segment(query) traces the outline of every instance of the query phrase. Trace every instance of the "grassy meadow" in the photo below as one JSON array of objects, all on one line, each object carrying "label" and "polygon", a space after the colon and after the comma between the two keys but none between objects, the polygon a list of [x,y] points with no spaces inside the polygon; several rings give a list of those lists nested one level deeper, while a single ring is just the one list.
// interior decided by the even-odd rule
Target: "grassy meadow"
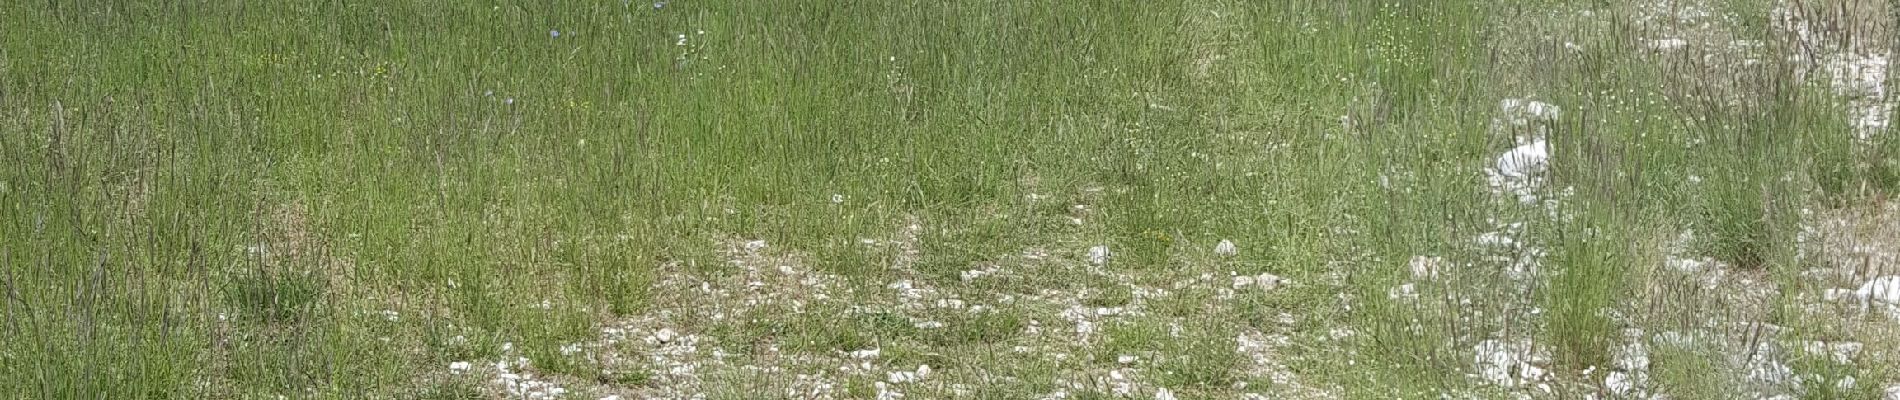
[{"label": "grassy meadow", "polygon": [[47,399],[1563,399],[1900,399],[1900,203],[1900,136],[1889,131],[1888,57],[1900,44],[1900,5],[1881,0],[1477,0],[903,1],[329,0],[298,2],[30,0],[0,6],[0,394]]}]

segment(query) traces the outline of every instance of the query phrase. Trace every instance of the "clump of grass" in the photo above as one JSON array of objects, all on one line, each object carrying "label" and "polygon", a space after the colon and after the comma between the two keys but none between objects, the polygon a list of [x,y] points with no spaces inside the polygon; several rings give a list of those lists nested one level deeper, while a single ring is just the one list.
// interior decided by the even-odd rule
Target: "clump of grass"
[{"label": "clump of grass", "polygon": [[490,398],[480,388],[477,383],[464,380],[451,380],[437,383],[427,388],[422,389],[413,395],[415,400],[476,400]]},{"label": "clump of grass", "polygon": [[1630,229],[1622,225],[1579,224],[1583,226],[1564,228],[1550,263],[1557,271],[1544,290],[1541,302],[1547,311],[1544,329],[1547,340],[1555,349],[1554,354],[1560,364],[1577,371],[1609,365],[1611,344],[1620,331],[1619,324],[1610,317],[1629,291],[1627,280],[1632,266],[1643,260],[1635,256],[1637,249],[1622,231]]},{"label": "clump of grass", "polygon": [[1016,221],[995,215],[984,215],[981,210],[937,214],[935,219],[925,221],[926,225],[918,238],[921,252],[912,267],[939,282],[955,282],[960,280],[960,274],[964,271],[978,268],[981,262],[992,260],[1001,255],[1012,253],[1021,249],[1025,241],[1022,221]]},{"label": "clump of grass", "polygon": [[[1803,380],[1803,390],[1800,394],[1800,399],[1857,399],[1870,400],[1883,398],[1883,385],[1871,382],[1878,378],[1870,376],[1857,365],[1836,363],[1831,354],[1810,354],[1796,358],[1790,365],[1792,373]],[[1852,382],[1851,386],[1843,382]]]},{"label": "clump of grass", "polygon": [[319,304],[327,289],[317,278],[306,274],[284,273],[271,274],[260,273],[235,277],[225,284],[225,299],[236,308],[238,316],[250,320],[270,324],[293,323],[303,321]]},{"label": "clump of grass", "polygon": [[711,333],[723,344],[744,352],[753,352],[771,344],[778,344],[783,351],[820,355],[827,355],[876,348],[904,340],[927,336],[925,330],[919,328],[906,316],[896,312],[871,310],[861,312],[849,311],[837,306],[819,306],[802,312],[792,313],[785,310],[756,310],[730,323],[715,325]]},{"label": "clump of grass", "polygon": [[616,370],[603,370],[598,373],[595,381],[601,384],[619,387],[641,387],[646,386],[652,382],[653,374],[649,371],[644,369],[634,368],[636,369]]},{"label": "clump of grass", "polygon": [[1094,357],[1100,362],[1115,363],[1120,356],[1133,355],[1153,363],[1152,377],[1159,386],[1171,388],[1212,388],[1225,387],[1242,378],[1238,371],[1242,358],[1232,347],[1234,338],[1219,334],[1220,330],[1196,324],[1183,324],[1178,328],[1153,321],[1135,321],[1106,327],[1104,342]]},{"label": "clump of grass", "polygon": [[577,267],[579,279],[573,280],[571,292],[585,299],[589,295],[603,297],[607,309],[612,315],[623,316],[635,314],[649,307],[656,275],[653,265],[657,265],[659,261],[647,253],[648,243],[641,242],[614,246],[599,250],[599,254],[578,260]]},{"label": "clump of grass", "polygon": [[1738,384],[1720,355],[1706,349],[1671,345],[1657,346],[1650,355],[1651,360],[1650,375],[1660,393],[1679,398],[1733,398],[1741,395]]},{"label": "clump of grass", "polygon": [[1020,313],[1007,308],[991,312],[972,315],[959,312],[942,314],[944,327],[939,329],[923,329],[918,332],[924,342],[939,346],[952,346],[1001,343],[1020,334],[1026,323]]},{"label": "clump of grass", "polygon": [[1127,305],[1134,300],[1133,291],[1127,287],[1122,285],[1104,285],[1105,287],[1099,286],[1100,290],[1082,298],[1082,304],[1089,307],[1119,307]]}]

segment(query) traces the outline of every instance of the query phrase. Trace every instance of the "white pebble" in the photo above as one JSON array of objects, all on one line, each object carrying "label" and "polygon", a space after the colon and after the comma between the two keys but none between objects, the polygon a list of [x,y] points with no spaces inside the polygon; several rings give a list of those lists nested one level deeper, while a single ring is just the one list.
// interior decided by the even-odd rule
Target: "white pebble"
[{"label": "white pebble", "polygon": [[1439,277],[1442,268],[1443,262],[1442,258],[1437,257],[1415,256],[1407,263],[1411,273],[1415,279],[1434,279]]},{"label": "white pebble", "polygon": [[1215,254],[1223,256],[1232,256],[1237,254],[1237,249],[1235,244],[1229,240],[1223,239],[1215,246],[1214,250]]},{"label": "white pebble", "polygon": [[1649,47],[1656,50],[1674,50],[1688,45],[1686,40],[1675,38],[1669,38],[1667,39],[1659,39],[1650,41]]},{"label": "white pebble", "polygon": [[1519,178],[1527,178],[1545,170],[1548,165],[1548,148],[1547,141],[1539,139],[1512,149],[1498,157],[1496,161],[1496,166],[1498,173],[1506,177]]},{"label": "white pebble", "polygon": [[1237,276],[1233,277],[1232,288],[1239,289],[1251,285],[1255,283],[1255,278],[1251,276],[1242,275],[1244,276]]},{"label": "white pebble", "polygon": [[1097,265],[1103,265],[1108,261],[1111,256],[1108,246],[1104,245],[1097,245],[1088,249],[1088,258],[1090,263]]}]

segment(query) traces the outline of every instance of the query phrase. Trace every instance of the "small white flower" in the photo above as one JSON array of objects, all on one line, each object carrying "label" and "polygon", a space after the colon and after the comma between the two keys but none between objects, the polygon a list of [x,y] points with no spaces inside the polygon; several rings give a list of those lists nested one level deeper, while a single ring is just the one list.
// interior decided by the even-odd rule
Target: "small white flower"
[{"label": "small white flower", "polygon": [[450,363],[449,368],[453,374],[459,374],[467,371],[471,369],[471,364],[467,362],[458,361]]},{"label": "small white flower", "polygon": [[1111,256],[1108,246],[1104,245],[1097,245],[1088,249],[1088,253],[1087,255],[1090,263],[1097,265],[1103,265],[1108,261]]},{"label": "small white flower", "polygon": [[686,45],[687,40],[687,36],[684,34],[679,34],[677,38],[676,46],[682,46]]},{"label": "small white flower", "polygon": [[549,35],[553,38],[559,38],[561,34],[558,30],[551,30]]},{"label": "small white flower", "polygon": [[504,99],[504,104],[512,106],[515,102],[514,98],[511,97],[509,98]]},{"label": "small white flower", "polygon": [[1231,256],[1237,254],[1237,249],[1234,243],[1229,240],[1223,239],[1215,246],[1214,250],[1215,254],[1223,256]]},{"label": "small white flower", "polygon": [[843,203],[845,199],[843,195],[839,194],[832,194],[830,198],[831,202],[835,204],[839,204]]},{"label": "small white flower", "polygon": [[380,314],[387,320],[391,322],[399,321],[400,317],[398,312],[391,310],[381,310]]}]

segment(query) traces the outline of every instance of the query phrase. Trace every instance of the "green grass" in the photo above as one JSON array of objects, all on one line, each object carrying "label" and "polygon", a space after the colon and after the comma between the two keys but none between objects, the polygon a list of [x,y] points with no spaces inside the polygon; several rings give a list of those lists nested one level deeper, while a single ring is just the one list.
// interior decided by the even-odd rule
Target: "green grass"
[{"label": "green grass", "polygon": [[1714,354],[1705,349],[1664,346],[1654,353],[1652,362],[1659,392],[1667,395],[1700,398],[1713,398],[1737,396],[1739,386],[1735,376],[1728,374],[1713,374],[1707,372],[1721,369],[1720,355]]},{"label": "green grass", "polygon": [[[1151,397],[1161,387],[1187,398],[1355,398],[1507,396],[1511,390],[1473,380],[1472,347],[1487,339],[1535,338],[1559,395],[1596,393],[1626,330],[1699,332],[1743,342],[1809,340],[1804,334],[1739,334],[1719,323],[1773,322],[1888,349],[1878,330],[1798,313],[1826,286],[1803,275],[1846,258],[1796,244],[1817,211],[1868,209],[1900,189],[1900,138],[1853,139],[1849,100],[1832,92],[1824,68],[1799,76],[1762,0],[1710,1],[1739,19],[1715,24],[1737,38],[1769,39],[1760,69],[1718,75],[1695,57],[1654,54],[1629,5],[1571,1],[1447,0],[1382,4],[1334,1],[1016,2],[471,1],[248,3],[189,1],[148,4],[20,2],[1,7],[0,77],[0,392],[36,398],[499,398],[487,367],[521,357],[578,398],[665,396],[675,389],[715,398],[810,397],[812,376],[845,398],[871,398],[888,373],[932,365],[934,376],[891,386],[919,398]],[[1489,193],[1483,170],[1516,143],[1487,131],[1503,98],[1535,98],[1564,107],[1549,129],[1551,165],[1537,205]],[[1681,398],[1738,395],[1728,341],[1705,348],[1657,350],[1652,389]],[[1732,296],[1663,265],[1676,251],[1770,286],[1771,297]],[[1857,390],[1800,392],[1811,399],[1870,395],[1897,377],[1889,368],[1790,361],[1823,376],[1857,376]],[[1263,366],[1235,347],[1243,333],[1284,338]],[[1419,279],[1405,267],[1415,255],[1447,259],[1441,278]],[[1479,245],[1473,239],[1515,222],[1517,248]],[[682,355],[651,339],[663,328],[699,341]],[[1231,284],[1265,272],[1289,280],[1273,290]],[[699,365],[692,379],[675,376],[651,356]],[[1124,368],[1135,382],[1132,394],[1098,382]],[[601,344],[594,359],[562,353],[575,343]],[[1114,256],[1091,266],[1086,250],[1102,244]],[[1537,260],[1530,279],[1507,272],[1525,259]],[[1682,229],[1695,232],[1686,249],[1669,245]],[[1214,254],[1221,239],[1237,243],[1237,255]],[[633,332],[607,345],[607,328]],[[1417,297],[1388,296],[1409,283]]]}]

